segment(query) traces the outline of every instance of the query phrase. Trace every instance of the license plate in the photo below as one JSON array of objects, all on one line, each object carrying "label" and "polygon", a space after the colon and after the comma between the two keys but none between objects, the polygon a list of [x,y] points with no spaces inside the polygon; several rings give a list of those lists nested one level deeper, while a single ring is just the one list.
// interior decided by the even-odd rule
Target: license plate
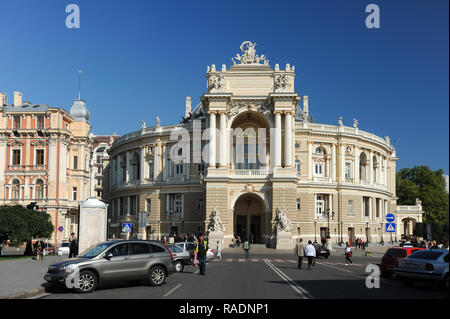
[{"label": "license plate", "polygon": [[324,250],[322,250],[321,253],[326,253],[326,251]]},{"label": "license plate", "polygon": [[417,264],[409,263],[405,263],[404,266],[405,268],[412,269],[417,269],[419,265]]}]

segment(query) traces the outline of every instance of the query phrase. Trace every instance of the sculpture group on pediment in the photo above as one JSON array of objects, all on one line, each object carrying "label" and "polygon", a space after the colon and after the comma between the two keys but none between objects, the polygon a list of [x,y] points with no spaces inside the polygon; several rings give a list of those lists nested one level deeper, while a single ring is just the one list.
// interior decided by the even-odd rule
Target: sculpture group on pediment
[{"label": "sculpture group on pediment", "polygon": [[225,80],[223,74],[211,74],[208,78],[208,92],[213,93],[223,93],[225,90]]},{"label": "sculpture group on pediment", "polygon": [[246,41],[241,44],[240,49],[243,54],[241,55],[236,53],[236,57],[232,58],[231,59],[235,66],[237,61],[241,64],[260,64],[262,61],[264,65],[268,65],[269,62],[264,55],[258,56],[255,49],[256,43],[253,43],[249,41]]}]

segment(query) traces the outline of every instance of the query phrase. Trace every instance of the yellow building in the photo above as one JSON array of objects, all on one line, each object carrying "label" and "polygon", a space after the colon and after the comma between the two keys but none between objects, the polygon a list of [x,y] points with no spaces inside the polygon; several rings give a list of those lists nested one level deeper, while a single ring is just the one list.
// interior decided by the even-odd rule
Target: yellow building
[{"label": "yellow building", "polygon": [[[14,91],[14,101],[9,105],[6,93],[0,93],[0,200],[2,205],[17,204],[25,206],[33,202],[37,204],[39,209],[46,210],[51,216],[51,220],[55,228],[51,241],[57,244],[64,240],[69,238],[71,232],[77,233],[78,204],[89,197],[89,163],[91,156],[91,148],[89,114],[84,101],[79,98],[75,100],[69,112],[61,108],[53,107],[46,104],[35,104],[28,102],[22,102],[22,93]],[[62,231],[58,230],[62,226]]]},{"label": "yellow building", "polygon": [[282,70],[277,63],[272,69],[264,55],[257,56],[253,43],[246,41],[241,46],[241,53],[235,56],[232,67],[207,66],[207,88],[201,99],[201,103],[191,110],[191,98],[187,97],[184,117],[179,125],[162,126],[158,117],[156,125],[148,127],[143,123],[140,130],[122,136],[113,143],[110,149],[109,188],[105,194],[109,201],[110,233],[121,237],[121,223],[133,222],[133,235],[143,238],[158,238],[175,233],[194,233],[207,231],[211,213],[216,210],[224,226],[224,245],[229,245],[234,235],[274,247],[292,247],[298,237],[318,242],[328,238],[331,243],[353,241],[358,238],[371,242],[381,241],[384,232],[386,212],[396,212],[395,178],[397,157],[388,137],[383,138],[359,129],[357,120],[353,119],[353,126],[345,126],[341,117],[336,125],[313,123],[309,114],[308,96],[299,95],[295,90],[295,67],[288,64]]}]

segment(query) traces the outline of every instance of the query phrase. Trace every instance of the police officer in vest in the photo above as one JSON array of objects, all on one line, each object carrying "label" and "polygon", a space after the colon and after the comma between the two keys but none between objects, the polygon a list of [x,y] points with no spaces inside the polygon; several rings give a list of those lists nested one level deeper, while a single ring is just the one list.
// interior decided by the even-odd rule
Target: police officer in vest
[{"label": "police officer in vest", "polygon": [[248,240],[247,240],[243,243],[243,247],[244,253],[245,258],[248,258],[249,256],[249,254],[250,244]]},{"label": "police officer in vest", "polygon": [[200,272],[201,275],[206,275],[206,263],[208,247],[208,243],[207,242],[204,238],[202,234],[200,234],[196,247],[197,258],[199,262]]}]

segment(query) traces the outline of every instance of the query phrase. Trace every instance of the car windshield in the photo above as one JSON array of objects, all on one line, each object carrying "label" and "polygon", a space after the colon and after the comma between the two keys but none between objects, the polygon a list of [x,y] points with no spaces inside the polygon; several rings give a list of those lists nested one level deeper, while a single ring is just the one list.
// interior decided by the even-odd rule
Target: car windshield
[{"label": "car windshield", "polygon": [[424,259],[435,260],[439,258],[443,253],[441,252],[429,250],[421,250],[411,254],[408,258]]},{"label": "car windshield", "polygon": [[171,250],[172,254],[173,252],[177,253],[184,252],[182,251],[184,250],[179,247],[175,245],[167,245],[167,247]]},{"label": "car windshield", "polygon": [[102,243],[98,245],[90,247],[77,256],[77,257],[84,258],[93,258],[97,256],[104,251],[109,247],[115,243],[113,242],[109,242],[107,243]]},{"label": "car windshield", "polygon": [[405,250],[401,249],[390,249],[386,252],[386,256],[395,257],[403,258],[407,256],[407,254]]}]

